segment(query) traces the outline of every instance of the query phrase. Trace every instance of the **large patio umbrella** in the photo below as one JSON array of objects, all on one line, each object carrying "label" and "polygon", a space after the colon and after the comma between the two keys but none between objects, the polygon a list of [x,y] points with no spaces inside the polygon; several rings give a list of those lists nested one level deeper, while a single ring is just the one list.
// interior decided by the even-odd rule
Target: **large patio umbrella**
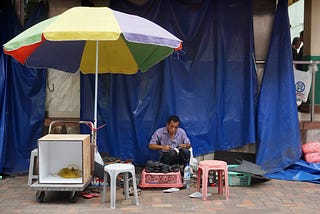
[{"label": "large patio umbrella", "polygon": [[157,63],[177,50],[181,48],[181,40],[176,37],[160,26],[144,18],[119,12],[106,7],[74,7],[57,16],[50,18],[39,23],[21,33],[4,45],[4,52],[12,56],[21,63],[29,67],[38,68],[52,68],[68,72],[75,72],[79,70],[85,74],[95,74],[94,126],[94,131],[93,144],[96,145],[98,80],[98,73],[110,73],[133,74],[139,70],[144,72]]}]

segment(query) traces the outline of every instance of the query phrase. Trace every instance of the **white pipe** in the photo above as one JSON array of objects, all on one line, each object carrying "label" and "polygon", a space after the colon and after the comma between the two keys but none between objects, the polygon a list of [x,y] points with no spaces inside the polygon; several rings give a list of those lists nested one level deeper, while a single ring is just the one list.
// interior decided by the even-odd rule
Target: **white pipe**
[{"label": "white pipe", "polygon": [[[293,64],[320,64],[320,61],[293,61]],[[266,60],[256,60],[256,63],[259,64],[265,64],[266,62]]]},{"label": "white pipe", "polygon": [[312,61],[293,61],[293,64],[314,64],[315,65],[320,64],[320,61],[314,61],[310,60]]},{"label": "white pipe", "polygon": [[99,50],[99,42],[97,39],[96,44],[96,58],[95,75],[95,83],[94,106],[94,129],[93,144],[95,148],[95,152],[96,151],[96,147],[97,133],[97,107],[98,103],[97,99],[98,95],[98,81],[99,63],[99,54],[98,56]]},{"label": "white pipe", "polygon": [[315,85],[316,73],[318,69],[317,68],[317,64],[319,63],[315,64],[317,63],[313,63],[312,66],[312,103],[311,108],[312,106],[311,113],[311,121],[315,120],[314,119],[314,111],[315,105],[314,107],[315,93]]}]

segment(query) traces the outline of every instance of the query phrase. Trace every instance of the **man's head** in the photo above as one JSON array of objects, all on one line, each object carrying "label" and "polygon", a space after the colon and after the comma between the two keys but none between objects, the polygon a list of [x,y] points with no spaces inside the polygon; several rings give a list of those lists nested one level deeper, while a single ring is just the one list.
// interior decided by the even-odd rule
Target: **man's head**
[{"label": "man's head", "polygon": [[295,37],[292,42],[292,46],[294,49],[298,49],[300,47],[301,43],[301,41],[299,37]]},{"label": "man's head", "polygon": [[168,131],[170,135],[174,135],[176,133],[180,123],[180,121],[179,117],[175,115],[170,115],[172,116],[169,116],[167,120],[167,124],[166,126]]}]

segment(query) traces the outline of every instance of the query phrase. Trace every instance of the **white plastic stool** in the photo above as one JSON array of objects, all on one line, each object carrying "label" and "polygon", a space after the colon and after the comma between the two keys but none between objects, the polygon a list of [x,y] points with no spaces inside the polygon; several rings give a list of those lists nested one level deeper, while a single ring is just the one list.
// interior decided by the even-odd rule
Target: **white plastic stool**
[{"label": "white plastic stool", "polygon": [[28,186],[31,186],[33,180],[37,180],[38,179],[38,175],[37,174],[33,174],[34,172],[34,166],[36,159],[36,158],[38,155],[38,150],[37,148],[33,150],[32,150],[30,158],[29,170],[28,177]]},{"label": "white plastic stool", "polygon": [[124,187],[125,199],[129,199],[129,186],[128,173],[130,172],[132,176],[133,190],[134,190],[135,204],[139,206],[138,198],[136,181],[134,164],[133,165],[129,163],[117,163],[113,164],[105,165],[104,170],[104,176],[103,189],[102,202],[105,202],[106,194],[106,185],[108,173],[110,176],[110,207],[114,209],[115,208],[116,200],[116,186],[117,176],[121,173],[125,174],[124,175]]}]

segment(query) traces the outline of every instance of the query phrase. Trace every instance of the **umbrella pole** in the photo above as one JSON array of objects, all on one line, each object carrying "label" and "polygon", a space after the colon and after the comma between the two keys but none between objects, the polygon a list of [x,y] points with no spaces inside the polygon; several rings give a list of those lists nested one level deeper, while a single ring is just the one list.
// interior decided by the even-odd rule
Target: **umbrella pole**
[{"label": "umbrella pole", "polygon": [[99,60],[98,51],[99,53],[98,43],[99,43],[97,39],[96,44],[96,59],[95,76],[95,86],[94,109],[94,129],[93,140],[94,150],[96,153],[97,149],[96,145],[97,137],[97,105],[98,103],[97,99],[98,95],[98,68]]}]

